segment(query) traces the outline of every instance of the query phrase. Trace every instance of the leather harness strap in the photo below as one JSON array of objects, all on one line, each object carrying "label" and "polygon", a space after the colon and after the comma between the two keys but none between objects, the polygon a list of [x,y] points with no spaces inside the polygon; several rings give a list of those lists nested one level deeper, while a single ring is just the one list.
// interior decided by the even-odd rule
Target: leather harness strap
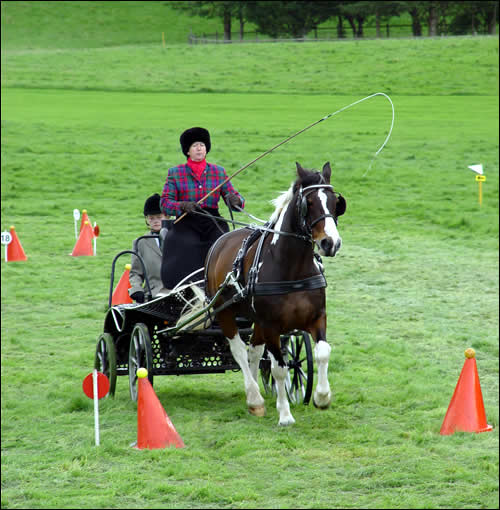
[{"label": "leather harness strap", "polygon": [[[258,268],[265,239],[268,232],[255,230],[243,240],[242,245],[233,263],[233,272],[238,280],[243,284],[241,277],[243,273],[243,261],[249,249],[258,238],[260,240],[251,266],[248,273],[248,281],[246,286],[242,290],[242,296],[259,296],[280,295],[287,294],[291,292],[314,290],[327,287],[327,282],[322,270],[321,259],[319,265],[320,273],[301,280],[268,282],[257,282]],[[299,203],[306,198],[309,193],[321,188],[328,188],[333,189],[332,186],[325,184],[312,185],[300,190],[299,199]],[[316,219],[309,225],[305,224],[305,219],[302,215],[301,218],[303,223],[302,228],[306,230],[308,235],[307,242],[312,238],[311,231],[314,224],[327,217],[331,217],[336,221],[336,217],[330,214],[325,214]],[[265,227],[272,227],[275,225],[266,224]],[[320,259],[319,255],[314,255]]]},{"label": "leather harness strap", "polygon": [[314,290],[327,287],[326,279],[322,273],[321,274],[315,275],[302,280],[273,282],[256,282],[254,285],[253,295],[259,296],[278,295],[287,294],[291,292],[305,291]]}]

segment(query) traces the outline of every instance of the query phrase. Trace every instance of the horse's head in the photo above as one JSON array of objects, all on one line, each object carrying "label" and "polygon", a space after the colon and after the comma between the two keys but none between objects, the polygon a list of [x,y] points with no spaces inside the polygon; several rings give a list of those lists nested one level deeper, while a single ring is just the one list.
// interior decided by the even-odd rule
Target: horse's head
[{"label": "horse's head", "polygon": [[312,237],[319,249],[319,253],[324,256],[335,256],[341,247],[342,241],[337,228],[337,219],[346,211],[346,201],[340,194],[335,192],[332,185],[330,185],[331,169],[328,161],[323,167],[322,172],[312,172],[302,168],[300,164],[296,162],[298,178],[295,183],[294,189],[297,211],[297,216],[301,229]]}]

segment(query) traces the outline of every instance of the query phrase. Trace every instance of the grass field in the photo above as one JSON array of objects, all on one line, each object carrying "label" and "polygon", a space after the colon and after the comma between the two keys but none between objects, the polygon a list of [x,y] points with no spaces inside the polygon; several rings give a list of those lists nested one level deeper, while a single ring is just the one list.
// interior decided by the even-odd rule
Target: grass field
[{"label": "grass field", "polygon": [[[93,24],[79,2],[59,2],[59,14],[69,21],[64,30],[51,13],[38,34],[35,21],[48,3],[38,2],[38,12],[27,11],[27,2],[2,2],[2,101],[1,198],[2,232],[14,224],[29,261],[2,264],[2,403],[2,508],[498,508],[498,37],[328,43],[192,47],[181,44],[162,45],[126,25],[118,8],[115,25],[93,30],[86,44],[72,35]],[[118,378],[116,397],[100,401],[101,447],[94,446],[93,407],[80,385],[92,368],[97,336],[103,331],[112,258],[145,231],[141,209],[146,197],[162,188],[167,168],[182,161],[178,138],[184,128],[202,124],[213,134],[209,161],[219,162],[231,173],[292,134],[328,114],[377,91],[388,93],[396,109],[395,127],[386,148],[371,162],[390,129],[391,109],[388,100],[379,96],[338,114],[287,143],[240,174],[234,184],[246,198],[248,212],[266,220],[274,210],[270,202],[294,180],[295,161],[318,170],[327,160],[333,164],[333,184],[347,199],[347,211],[338,224],[344,244],[336,259],[323,259],[327,274],[328,340],[333,347],[328,376],[335,396],[331,408],[323,413],[311,406],[293,406],[296,425],[280,429],[274,399],[266,395],[267,416],[259,420],[246,412],[241,373],[155,378],[155,390],[187,448],[137,452],[128,446],[137,438],[137,409],[128,396],[128,379]],[[466,347],[475,348],[487,419],[495,430],[486,434],[438,434],[462,367]],[[75,242],[72,209],[84,209],[100,227],[96,257],[69,257]],[[483,203],[479,206],[478,185],[467,165],[484,164]],[[151,24],[134,2],[120,2],[135,12],[137,27]]]}]

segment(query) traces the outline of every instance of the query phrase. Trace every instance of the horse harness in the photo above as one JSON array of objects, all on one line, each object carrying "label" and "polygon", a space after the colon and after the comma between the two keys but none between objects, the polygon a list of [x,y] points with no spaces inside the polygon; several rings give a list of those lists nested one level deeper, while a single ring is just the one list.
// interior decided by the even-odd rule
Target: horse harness
[{"label": "horse harness", "polygon": [[[266,223],[263,228],[255,228],[250,235],[243,240],[242,245],[233,263],[233,271],[234,278],[233,283],[238,283],[240,299],[250,296],[259,296],[282,295],[292,292],[313,290],[327,287],[320,255],[313,253],[321,273],[301,280],[266,282],[257,282],[258,268],[261,259],[264,242],[269,232],[276,232],[270,223]],[[333,186],[326,184],[311,185],[304,188],[300,188],[297,200],[298,215],[300,223],[300,230],[306,234],[298,234],[291,232],[278,232],[281,235],[288,235],[302,239],[308,242],[312,242],[312,229],[314,225],[323,219],[331,216],[337,224],[337,218],[331,214],[325,214],[321,215],[309,224],[306,221],[308,209],[307,197],[317,189],[329,188],[333,190]],[[243,280],[243,261],[251,246],[258,240],[259,241],[253,261],[248,273],[248,281],[245,287]]]}]

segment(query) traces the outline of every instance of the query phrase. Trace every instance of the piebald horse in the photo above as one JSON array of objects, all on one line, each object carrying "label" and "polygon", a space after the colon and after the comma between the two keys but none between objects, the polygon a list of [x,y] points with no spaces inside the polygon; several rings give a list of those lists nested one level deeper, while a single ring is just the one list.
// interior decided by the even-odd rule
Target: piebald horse
[{"label": "piebald horse", "polygon": [[[216,316],[224,335],[228,340],[233,357],[242,370],[248,410],[259,417],[265,414],[264,400],[259,390],[257,376],[260,360],[266,346],[271,357],[271,371],[276,383],[279,425],[289,425],[295,422],[290,410],[285,384],[288,369],[280,348],[280,336],[296,329],[309,332],[315,341],[314,356],[319,378],[312,398],[316,407],[324,409],[330,405],[331,393],[328,378],[328,364],[331,348],[326,339],[327,322],[325,296],[326,283],[319,258],[314,252],[314,246],[318,247],[320,255],[332,257],[339,251],[342,242],[337,227],[337,218],[346,211],[346,201],[330,184],[331,170],[329,162],[325,164],[321,172],[306,170],[297,162],[297,179],[286,192],[273,201],[276,208],[268,223],[257,232],[244,228],[226,233],[215,242],[207,256],[205,267],[206,296],[212,298],[222,286],[222,291],[215,303],[215,309],[225,307],[216,312]],[[239,337],[236,317],[245,317],[254,322],[254,329],[249,348]]]}]

